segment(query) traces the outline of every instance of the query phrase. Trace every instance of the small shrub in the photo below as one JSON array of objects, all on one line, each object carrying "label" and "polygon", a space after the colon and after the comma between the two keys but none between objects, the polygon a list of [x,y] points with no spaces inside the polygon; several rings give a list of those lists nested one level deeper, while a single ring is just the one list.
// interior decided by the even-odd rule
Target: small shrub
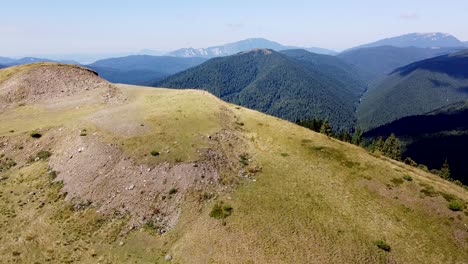
[{"label": "small shrub", "polygon": [[87,131],[88,130],[84,129],[80,131],[80,136],[87,136]]},{"label": "small shrub", "polygon": [[153,156],[157,156],[161,154],[157,151],[155,150],[153,150],[149,153]]},{"label": "small shrub", "polygon": [[382,240],[377,240],[379,241],[375,241],[374,243],[378,248],[383,250],[387,252],[391,251],[391,247],[384,241]]},{"label": "small shrub", "polygon": [[404,180],[400,178],[393,178],[391,181],[392,183],[398,186],[404,183]]},{"label": "small shrub", "polygon": [[404,181],[405,180],[408,181],[412,181],[413,179],[410,175],[406,174],[403,176]]},{"label": "small shrub", "polygon": [[171,188],[169,191],[169,195],[173,195],[177,193],[178,191],[179,190],[175,188]]},{"label": "small shrub", "polygon": [[448,207],[450,210],[455,211],[462,211],[464,207],[462,203],[458,200],[453,200],[449,203]]},{"label": "small shrub", "polygon": [[404,161],[405,164],[415,167],[419,166],[418,165],[416,162],[409,157],[406,157]]},{"label": "small shrub", "polygon": [[33,138],[37,138],[36,139],[43,137],[41,136],[43,135],[38,132],[35,131],[33,132],[29,135]]},{"label": "small shrub", "polygon": [[448,193],[443,192],[439,192],[442,197],[448,202],[450,202],[454,200],[458,200],[456,196]]},{"label": "small shrub", "polygon": [[290,155],[287,153],[281,153],[279,154],[283,157],[287,157]]},{"label": "small shrub", "polygon": [[42,150],[44,151],[39,151],[36,156],[38,158],[42,160],[46,160],[52,155],[51,152],[47,151],[46,151]]},{"label": "small shrub", "polygon": [[243,164],[245,166],[249,165],[249,158],[250,158],[249,154],[245,153],[244,153],[240,155],[239,156],[240,160],[239,160],[241,164]]},{"label": "small shrub", "polygon": [[217,219],[224,219],[231,215],[233,210],[233,207],[227,204],[223,204],[223,202],[217,202],[213,207],[209,215],[214,218]]},{"label": "small shrub", "polygon": [[420,164],[416,167],[424,171],[429,172],[429,170],[427,166],[422,164]]},{"label": "small shrub", "polygon": [[56,179],[57,175],[57,172],[55,171],[51,171],[47,174],[49,175],[49,179],[52,180]]},{"label": "small shrub", "polygon": [[438,192],[435,191],[433,186],[430,186],[428,185],[424,187],[420,192],[425,196],[434,197],[438,195]]}]

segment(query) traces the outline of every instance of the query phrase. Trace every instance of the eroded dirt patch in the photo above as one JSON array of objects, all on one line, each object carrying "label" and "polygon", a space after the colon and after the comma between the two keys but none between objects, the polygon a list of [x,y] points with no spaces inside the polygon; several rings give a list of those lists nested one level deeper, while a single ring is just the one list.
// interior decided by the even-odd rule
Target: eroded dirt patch
[{"label": "eroded dirt patch", "polygon": [[228,162],[223,155],[212,149],[200,150],[202,159],[196,162],[171,164],[165,163],[154,166],[139,163],[131,157],[124,155],[116,144],[101,142],[98,135],[90,135],[86,137],[74,136],[65,137],[54,152],[53,156],[49,160],[51,168],[56,171],[58,175],[57,180],[63,181],[64,185],[62,191],[67,193],[67,199],[79,206],[94,206],[101,212],[107,214],[131,215],[130,227],[139,226],[150,221],[163,232],[176,224],[180,211],[181,205],[189,191],[200,191],[210,189],[219,190],[223,187],[219,185],[220,173],[220,168],[227,167]]},{"label": "eroded dirt patch", "polygon": [[[109,100],[116,99],[121,95],[119,91],[114,85],[109,83],[98,76],[95,72],[81,67],[65,65],[48,65],[46,66],[40,66],[21,71],[0,83],[0,102],[4,107],[16,107],[16,105],[44,102],[50,104],[60,99],[79,96],[79,102],[82,103],[87,100],[94,102],[108,102]],[[67,102],[60,102],[63,104]]]}]

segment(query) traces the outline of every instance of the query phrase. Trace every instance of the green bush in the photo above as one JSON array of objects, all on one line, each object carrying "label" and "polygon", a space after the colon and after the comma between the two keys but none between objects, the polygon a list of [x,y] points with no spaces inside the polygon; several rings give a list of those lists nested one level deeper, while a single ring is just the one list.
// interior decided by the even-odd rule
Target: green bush
[{"label": "green bush", "polygon": [[427,185],[420,191],[424,196],[434,197],[438,195],[439,195],[439,193],[435,191],[433,186]]},{"label": "green bush", "polygon": [[153,150],[149,153],[153,156],[157,156],[161,154],[157,151],[155,150]]},{"label": "green bush", "polygon": [[243,164],[245,166],[249,165],[249,158],[250,158],[249,154],[245,153],[244,153],[240,155],[239,156],[240,160],[239,160],[241,164]]},{"label": "green bush", "polygon": [[179,191],[175,188],[171,188],[169,191],[169,195],[172,195],[177,193]]},{"label": "green bush", "polygon": [[378,248],[388,252],[391,251],[391,248],[385,241],[381,240],[377,240],[379,241],[375,241],[374,243]]},{"label": "green bush", "polygon": [[398,186],[399,185],[403,184],[404,182],[404,180],[400,178],[394,178],[390,181],[393,183]]},{"label": "green bush", "polygon": [[450,210],[455,211],[462,211],[464,207],[462,203],[458,200],[453,200],[449,203],[448,207]]},{"label": "green bush", "polygon": [[408,181],[412,181],[414,179],[409,175],[405,174],[403,177],[404,180]]},{"label": "green bush", "polygon": [[233,207],[227,204],[225,204],[222,202],[217,202],[213,207],[209,215],[214,218],[217,219],[224,219],[231,215],[233,210]]},{"label": "green bush", "polygon": [[44,151],[39,151],[36,156],[37,157],[42,160],[47,160],[52,154],[51,152],[43,150]]},{"label": "green bush", "polygon": [[43,135],[38,132],[35,131],[33,132],[29,135],[33,138],[37,138],[35,139],[40,138],[43,137],[41,136]]}]

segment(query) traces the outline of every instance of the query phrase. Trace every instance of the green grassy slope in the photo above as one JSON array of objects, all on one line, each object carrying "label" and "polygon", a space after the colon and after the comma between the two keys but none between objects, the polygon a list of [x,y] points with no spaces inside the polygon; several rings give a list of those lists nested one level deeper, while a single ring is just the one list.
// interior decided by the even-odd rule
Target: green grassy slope
[{"label": "green grassy slope", "polygon": [[[371,155],[361,148],[329,138],[280,119],[224,102],[203,91],[158,89],[118,85],[126,100],[120,104],[100,104],[87,106],[82,112],[75,107],[49,108],[47,103],[21,106],[1,113],[0,135],[2,168],[0,172],[0,255],[3,262],[102,263],[394,263],[463,263],[468,257],[467,209],[468,193],[464,189],[425,172],[385,158]],[[138,166],[180,166],[204,163],[201,150],[217,151],[216,161],[225,164],[219,180],[207,185],[189,185],[168,196],[169,190],[164,191],[165,200],[158,199],[151,202],[151,208],[168,201],[176,202],[180,211],[176,225],[161,235],[152,221],[130,228],[132,213],[120,214],[118,208],[111,214],[103,214],[99,203],[81,204],[59,190],[69,188],[65,175],[74,171],[59,171],[56,179],[51,170],[69,142],[76,138],[83,144],[89,140],[96,140],[93,144],[111,144],[124,154],[123,160],[134,159]],[[232,207],[231,214],[224,219],[209,217],[214,205],[221,202]],[[52,157],[27,163],[23,161],[41,149],[50,150]],[[464,206],[460,211],[449,210],[449,200],[456,200]],[[100,156],[83,157],[88,165],[78,169],[83,170],[97,162]],[[153,149],[164,150],[167,146],[170,151],[153,158],[147,154]],[[388,252],[376,247],[380,239],[392,248]],[[39,139],[34,139],[29,134],[36,129],[44,135]],[[122,194],[138,190],[143,183],[135,182],[136,190],[122,190]],[[97,170],[89,172],[98,180],[101,173]],[[17,165],[7,166],[7,158],[15,160]],[[112,169],[117,173],[124,168],[117,164]],[[83,128],[87,128],[87,136],[79,136]],[[411,181],[403,180],[404,175],[411,176]],[[71,161],[81,156],[77,152]],[[116,176],[110,182],[122,180]],[[138,177],[129,173],[125,177]],[[191,176],[186,174],[180,180]]]},{"label": "green grassy slope", "polygon": [[336,129],[349,128],[353,126],[355,122],[354,113],[365,86],[357,77],[352,75],[352,70],[349,65],[331,56],[312,54],[302,50],[289,51],[283,54],[270,50],[263,49],[246,52],[227,57],[212,59],[201,65],[175,75],[156,83],[155,86],[160,86],[174,88],[196,88],[206,90],[229,102],[234,103],[276,116],[293,121],[297,119],[312,118],[329,119]]}]

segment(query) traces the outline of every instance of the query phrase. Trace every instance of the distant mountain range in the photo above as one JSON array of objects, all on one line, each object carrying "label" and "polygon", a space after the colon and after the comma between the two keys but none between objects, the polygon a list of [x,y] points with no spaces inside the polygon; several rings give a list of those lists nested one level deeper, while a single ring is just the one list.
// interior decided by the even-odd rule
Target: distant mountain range
[{"label": "distant mountain range", "polygon": [[41,62],[56,62],[72,64],[78,64],[78,62],[74,61],[66,60],[62,60],[60,61],[43,58],[27,57],[22,58],[18,59],[14,59],[5,57],[0,57],[0,64],[2,64],[5,66],[12,66],[25,64]]},{"label": "distant mountain range", "polygon": [[457,52],[465,48],[460,47],[436,48],[399,47],[389,46],[378,46],[380,47],[375,47],[355,49],[338,54],[337,56],[343,60],[351,64],[356,66],[361,73],[364,79],[369,83],[371,87],[376,84],[390,73],[397,68],[404,66],[417,61],[451,53]]},{"label": "distant mountain range", "polygon": [[349,128],[353,127],[355,122],[354,113],[361,95],[365,88],[365,84],[360,80],[352,67],[338,58],[333,56],[315,54],[302,50],[291,50],[281,53],[268,49],[257,49],[229,56],[214,58],[200,65],[169,77],[153,84],[157,87],[180,88],[193,88],[206,90],[225,100],[280,117],[291,120],[307,118],[328,118],[336,129]]},{"label": "distant mountain range", "polygon": [[455,37],[449,34],[445,33],[412,33],[394,37],[388,38],[380,40],[368,44],[360,45],[351,49],[356,49],[374,47],[383,46],[406,47],[418,47],[422,48],[445,47],[461,47],[467,44],[459,40]]},{"label": "distant mountain range", "polygon": [[[252,38],[240,41],[223,45],[197,49],[193,48],[185,48],[174,51],[167,54],[171,56],[182,57],[204,57],[209,58],[216,57],[233,55],[237,53],[254,49],[261,48],[269,49],[277,51],[285,50],[290,49],[299,49],[300,47],[289,46],[285,46],[279,43],[265,39],[261,38]],[[307,50],[315,53],[333,55],[337,53],[331,50],[319,48],[304,48]]]},{"label": "distant mountain range", "polygon": [[359,107],[357,112],[360,126],[366,129],[377,127],[407,116],[418,115],[424,114],[439,108],[464,100],[468,100],[468,49],[454,54],[441,56],[416,62],[397,69],[376,87],[366,92]]},{"label": "distant mountain range", "polygon": [[404,142],[404,150],[403,155],[410,157],[418,163],[427,165],[431,169],[440,169],[445,160],[449,162],[452,178],[460,180],[461,182],[468,183],[468,175],[466,172],[466,149],[468,149],[468,101],[461,101],[425,114],[406,117],[377,128],[365,133],[366,137],[388,136],[393,133]]},{"label": "distant mountain range", "polygon": [[85,66],[96,71],[101,76],[110,82],[120,83],[142,85],[148,85],[162,78],[198,65],[206,61],[206,59],[197,57],[193,58],[180,58],[168,56],[133,55],[124,57],[100,60]]}]

